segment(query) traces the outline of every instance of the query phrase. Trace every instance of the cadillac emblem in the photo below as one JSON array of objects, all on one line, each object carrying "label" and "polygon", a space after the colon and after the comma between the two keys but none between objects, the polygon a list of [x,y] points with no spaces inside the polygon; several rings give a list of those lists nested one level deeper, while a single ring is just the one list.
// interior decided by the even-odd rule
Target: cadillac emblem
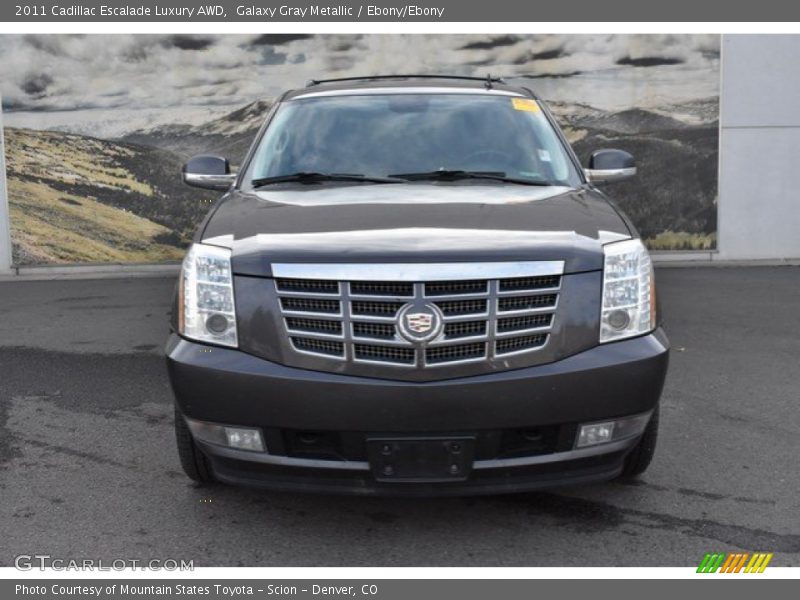
[{"label": "cadillac emblem", "polygon": [[434,315],[431,313],[407,313],[405,316],[407,328],[412,332],[422,334],[427,333],[432,328],[434,320]]},{"label": "cadillac emblem", "polygon": [[443,317],[440,310],[434,305],[421,302],[409,304],[402,308],[398,316],[398,329],[403,337],[412,342],[424,342],[432,339],[439,335],[443,326]]}]

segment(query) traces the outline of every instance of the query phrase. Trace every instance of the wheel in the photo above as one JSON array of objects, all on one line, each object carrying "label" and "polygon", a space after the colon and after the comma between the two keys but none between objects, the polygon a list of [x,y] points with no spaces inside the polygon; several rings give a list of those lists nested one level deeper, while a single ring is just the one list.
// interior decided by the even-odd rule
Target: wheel
[{"label": "wheel", "polygon": [[178,453],[181,465],[186,475],[191,479],[199,483],[206,484],[213,482],[214,479],[207,459],[199,449],[195,443],[189,429],[183,416],[176,406],[174,424]]},{"label": "wheel", "polygon": [[638,443],[625,459],[623,470],[620,476],[622,478],[633,478],[645,472],[654,457],[657,439],[659,419],[659,408],[657,406]]}]

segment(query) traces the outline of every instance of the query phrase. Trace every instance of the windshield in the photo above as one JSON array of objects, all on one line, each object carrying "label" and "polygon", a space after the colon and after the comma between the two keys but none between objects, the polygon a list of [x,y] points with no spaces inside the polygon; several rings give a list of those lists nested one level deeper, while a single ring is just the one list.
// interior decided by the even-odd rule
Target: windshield
[{"label": "windshield", "polygon": [[521,183],[574,186],[580,182],[573,165],[553,128],[535,100],[517,97],[470,94],[391,94],[321,97],[292,100],[280,106],[261,141],[245,177],[245,186],[287,182],[283,177],[304,174],[300,181],[322,182],[320,175],[347,175],[331,180],[342,181],[369,183],[380,177],[402,180],[437,180],[443,171],[455,179],[466,175],[504,177]]}]

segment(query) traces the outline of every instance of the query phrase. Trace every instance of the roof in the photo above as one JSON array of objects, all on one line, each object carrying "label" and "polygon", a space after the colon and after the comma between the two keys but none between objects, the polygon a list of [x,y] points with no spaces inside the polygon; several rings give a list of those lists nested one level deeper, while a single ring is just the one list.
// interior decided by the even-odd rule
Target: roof
[{"label": "roof", "polygon": [[378,76],[359,78],[350,78],[334,80],[312,81],[306,88],[289,91],[283,99],[288,100],[303,97],[338,95],[348,95],[362,93],[383,93],[388,90],[397,92],[410,91],[421,93],[430,93],[437,89],[445,92],[480,93],[531,97],[531,92],[525,88],[508,84],[497,78],[476,78],[444,76],[395,75],[397,76]]}]

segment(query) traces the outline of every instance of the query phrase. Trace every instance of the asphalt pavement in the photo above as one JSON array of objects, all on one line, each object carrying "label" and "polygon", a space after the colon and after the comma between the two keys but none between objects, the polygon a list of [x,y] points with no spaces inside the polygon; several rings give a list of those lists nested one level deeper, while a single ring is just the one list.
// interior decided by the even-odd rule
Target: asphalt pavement
[{"label": "asphalt pavement", "polygon": [[174,446],[171,397],[162,352],[167,333],[167,314],[174,281],[169,278],[1,282],[0,291],[0,565],[12,565],[15,554],[48,554],[59,558],[191,559],[199,566],[695,566],[707,551],[774,551],[773,566],[800,566],[800,267],[751,268],[663,268],[658,270],[658,287],[674,352],[662,402],[660,446],[652,466],[637,483],[611,483],[539,493],[480,498],[398,499],[276,493],[222,486],[196,487],[181,472]]}]

